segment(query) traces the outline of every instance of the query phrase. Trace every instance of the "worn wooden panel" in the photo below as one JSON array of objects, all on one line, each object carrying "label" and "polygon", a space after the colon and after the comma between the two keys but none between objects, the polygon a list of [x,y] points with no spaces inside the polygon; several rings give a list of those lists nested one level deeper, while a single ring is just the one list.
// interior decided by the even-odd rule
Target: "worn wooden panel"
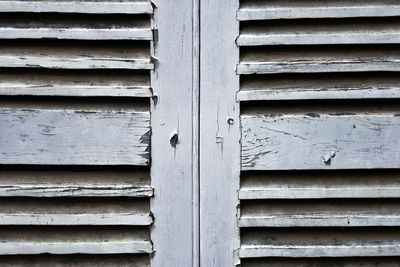
[{"label": "worn wooden panel", "polygon": [[70,199],[66,198],[53,198],[43,199],[21,198],[13,199],[8,198],[0,200],[0,225],[149,225],[153,222],[150,213],[149,201],[143,200],[112,199],[98,198],[100,199],[89,198],[91,199],[79,198]]},{"label": "worn wooden panel", "polygon": [[398,168],[400,164],[400,146],[398,135],[400,128],[400,117],[395,113],[370,113],[366,112],[354,113],[343,113],[334,110],[330,112],[302,113],[285,114],[274,112],[259,114],[248,114],[242,115],[242,170],[251,170],[328,169],[391,168]]},{"label": "worn wooden panel", "polygon": [[68,42],[64,43],[50,41],[42,42],[33,41],[28,43],[26,42],[16,42],[2,41],[0,48],[0,67],[7,68],[40,68],[63,69],[153,69],[154,66],[150,57],[150,50],[148,45],[141,43],[126,43],[100,42],[96,43],[88,42]]},{"label": "worn wooden panel", "polygon": [[124,172],[103,170],[78,172],[80,171],[0,171],[0,196],[3,197],[95,197],[149,197],[153,195],[153,190],[150,185],[150,180],[148,172],[134,171]]},{"label": "worn wooden panel", "polygon": [[240,227],[343,227],[366,226],[400,226],[400,203],[395,200],[355,200],[355,199],[343,201],[337,200],[331,200],[327,201],[321,200],[298,200],[286,201],[282,200],[278,201],[241,201],[240,218],[238,222]]},{"label": "worn wooden panel", "polygon": [[16,228],[4,228],[0,229],[0,255],[31,254],[40,254],[44,253],[59,254],[73,254],[77,253],[98,254],[141,253],[152,253],[152,246],[149,240],[149,235],[148,230],[136,229],[126,229],[120,228],[116,229],[108,228],[101,228],[101,230],[94,228],[76,228],[70,227],[66,228],[23,228],[20,227]]},{"label": "worn wooden panel", "polygon": [[400,50],[395,46],[341,46],[339,45],[335,47],[329,46],[320,47],[306,46],[280,48],[282,47],[263,49],[257,49],[247,48],[241,50],[241,61],[237,68],[237,74],[263,74],[286,73],[313,73],[346,72],[400,71]]},{"label": "worn wooden panel", "polygon": [[376,19],[374,20],[350,20],[330,21],[322,20],[301,22],[303,21],[284,21],[274,22],[269,21],[244,24],[241,28],[241,32],[237,40],[239,46],[285,45],[323,45],[356,44],[395,44],[400,43],[400,24],[397,19],[387,20]]},{"label": "worn wooden panel", "polygon": [[317,173],[313,172],[309,173],[287,173],[273,174],[267,173],[263,175],[243,175],[241,178],[241,188],[239,192],[239,199],[313,199],[336,198],[396,198],[400,197],[400,175],[396,172],[389,173],[379,172],[361,171],[357,170],[357,173],[340,172],[338,173]]},{"label": "worn wooden panel", "polygon": [[397,257],[357,257],[355,258],[313,258],[301,259],[279,258],[248,259],[242,259],[241,264],[242,267],[312,267],[331,266],[334,264],[333,266],[348,267],[373,267],[377,266],[384,267],[398,267],[400,259]]},{"label": "worn wooden panel", "polygon": [[3,127],[0,131],[0,164],[19,164],[98,165],[139,165],[146,166],[149,162],[149,126],[150,115],[148,111],[142,110],[108,110],[84,109],[77,110],[67,109],[0,108],[0,123]]},{"label": "worn wooden panel", "polygon": [[384,228],[375,230],[366,228],[362,229],[350,229],[346,230],[336,229],[314,229],[310,228],[302,230],[286,228],[279,230],[242,231],[242,245],[239,253],[241,258],[258,257],[290,257],[294,258],[319,257],[362,257],[385,256],[398,256],[400,251],[399,234],[399,230],[387,229]]},{"label": "worn wooden panel", "polygon": [[306,1],[302,0],[276,0],[272,1],[256,0],[241,0],[241,6],[238,12],[237,17],[240,21],[253,20],[292,19],[307,18],[335,18],[358,17],[379,17],[400,16],[400,5],[396,1],[386,0],[355,0],[351,1],[339,0],[334,1],[318,0],[310,0]]},{"label": "worn wooden panel", "polygon": [[64,39],[97,40],[151,40],[153,35],[151,30],[149,18],[139,16],[139,17],[120,15],[94,15],[62,14],[20,14],[16,15],[11,13],[2,14],[2,19],[0,23],[0,39],[41,39],[45,38]]},{"label": "worn wooden panel", "polygon": [[110,96],[119,97],[123,96],[130,97],[152,97],[150,85],[150,75],[142,73],[123,72],[120,70],[117,72],[110,71],[104,72],[100,71],[96,72],[72,71],[63,70],[53,71],[45,70],[35,71],[30,68],[29,70],[7,71],[0,72],[0,95],[17,95],[50,96],[80,96],[84,97],[89,96]]},{"label": "worn wooden panel", "polygon": [[6,0],[0,0],[0,12],[47,12],[70,13],[106,14],[111,14],[115,13],[122,14],[139,14],[143,13],[147,14],[151,14],[153,11],[150,1],[146,0],[120,1],[110,0],[103,0],[96,1],[90,0],[82,1],[66,0],[60,1],[48,0],[36,1],[16,0],[12,1]]},{"label": "worn wooden panel", "polygon": [[394,73],[367,73],[337,73],[335,74],[314,74],[285,76],[263,75],[253,75],[246,77],[242,77],[241,89],[237,95],[238,100],[243,101],[283,100],[293,100],[330,99],[355,99],[378,98],[395,98],[400,97],[400,79],[398,75]]}]

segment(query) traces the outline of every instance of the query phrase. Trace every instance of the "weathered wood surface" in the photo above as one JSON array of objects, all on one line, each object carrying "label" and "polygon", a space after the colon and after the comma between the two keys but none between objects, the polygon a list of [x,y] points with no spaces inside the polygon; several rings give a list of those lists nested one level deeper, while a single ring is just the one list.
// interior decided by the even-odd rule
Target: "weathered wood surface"
[{"label": "weathered wood surface", "polygon": [[338,74],[334,76],[324,76],[320,74],[313,76],[309,74],[305,77],[274,77],[266,76],[247,78],[242,84],[241,89],[237,95],[239,101],[281,100],[340,99],[354,99],[377,98],[395,98],[400,97],[400,78],[395,74],[363,74],[362,75],[352,74],[351,76],[343,74]]},{"label": "weathered wood surface", "polygon": [[150,213],[149,201],[131,200],[95,199],[76,199],[4,199],[0,200],[0,225],[149,225],[153,222]]},{"label": "weathered wood surface", "polygon": [[398,267],[398,257],[354,257],[352,258],[307,258],[303,259],[279,258],[250,259],[242,259],[241,264],[242,267],[311,267],[332,266],[333,261],[336,266],[345,267],[362,267],[371,266]]},{"label": "weathered wood surface", "polygon": [[154,65],[150,57],[149,47],[137,46],[123,46],[116,48],[109,44],[102,44],[76,43],[66,44],[56,43],[44,44],[32,42],[32,44],[18,43],[13,44],[4,42],[0,46],[0,67],[9,68],[40,68],[63,69],[153,69]]},{"label": "weathered wood surface", "polygon": [[320,47],[310,48],[298,47],[295,49],[291,48],[281,49],[252,49],[244,50],[241,55],[241,61],[237,68],[237,74],[262,74],[285,73],[314,73],[345,72],[400,71],[400,51],[392,47],[382,47],[379,49],[364,47],[357,49],[349,47],[339,47],[335,48],[331,47]]},{"label": "weathered wood surface", "polygon": [[241,179],[241,188],[239,192],[239,198],[244,200],[247,199],[308,199],[341,198],[396,198],[400,197],[400,175],[396,173],[370,173],[361,172],[357,173],[320,173],[298,174],[285,174],[243,175]]},{"label": "weathered wood surface", "polygon": [[150,14],[154,12],[150,2],[146,0],[128,1],[105,1],[107,0],[92,1],[88,0],[84,1],[56,1],[52,0],[34,1],[17,0],[15,1],[2,0],[0,3],[0,12],[46,12],[69,13],[107,14]]},{"label": "weathered wood surface", "polygon": [[225,0],[202,0],[200,14],[201,18],[200,67],[200,152],[200,217],[201,241],[200,252],[201,266],[235,266],[240,264],[237,253],[240,246],[239,230],[236,219],[239,202],[237,195],[240,185],[240,106],[236,99],[236,94],[239,90],[240,85],[239,78],[234,69],[239,60],[239,49],[234,42],[239,33],[239,23],[236,19],[236,14],[239,7],[239,1]]},{"label": "weathered wood surface", "polygon": [[291,257],[295,258],[320,257],[362,257],[385,256],[396,256],[400,254],[399,232],[395,230],[386,230],[382,229],[376,230],[366,229],[362,230],[358,229],[338,230],[311,229],[303,230],[286,228],[282,230],[272,231],[249,231],[242,234],[242,246],[239,253],[241,258],[256,257]]},{"label": "weathered wood surface", "polygon": [[89,165],[136,165],[147,166],[149,162],[150,122],[150,115],[148,111],[134,110],[109,110],[83,109],[79,110],[63,109],[34,109],[0,108],[0,124],[2,128],[0,132],[0,164],[26,164]]},{"label": "weathered wood surface", "polygon": [[241,7],[238,12],[237,17],[240,21],[253,20],[291,19],[296,19],[303,18],[307,19],[312,18],[341,18],[364,17],[381,17],[400,16],[400,5],[394,1],[388,0],[367,0],[337,1],[313,0],[303,1],[299,0],[295,1],[281,0],[276,1],[242,0],[241,3]]},{"label": "weathered wood surface", "polygon": [[198,49],[199,41],[198,17],[199,0],[153,0],[155,6],[152,26],[157,30],[157,37],[152,50],[152,56],[157,59],[157,67],[151,73],[151,85],[155,95],[151,103],[151,180],[155,193],[151,201],[152,213],[155,219],[151,229],[151,238],[156,252],[151,256],[151,267],[178,266],[199,266],[199,230],[198,191],[199,179],[197,166],[198,132],[198,110],[197,106],[199,90],[198,69],[199,53]]},{"label": "weathered wood surface", "polygon": [[238,223],[240,227],[337,227],[396,226],[400,226],[400,204],[394,200],[387,201],[377,200],[373,201],[365,200],[356,200],[352,199],[347,201],[333,200],[328,201],[318,200],[306,200],[284,201],[242,202],[240,211],[241,213]]},{"label": "weathered wood surface", "polygon": [[6,267],[22,267],[26,266],[43,267],[64,267],[79,266],[83,267],[104,266],[133,267],[150,267],[150,263],[149,256],[147,255],[130,254],[110,255],[102,254],[104,255],[81,255],[77,254],[71,255],[56,255],[42,254],[40,255],[12,255],[0,257],[0,265]]},{"label": "weathered wood surface", "polygon": [[400,117],[395,113],[342,113],[333,111],[332,113],[327,112],[283,114],[276,113],[256,114],[246,114],[241,116],[242,128],[242,170],[275,170],[306,169],[347,169],[396,168],[400,167],[400,145],[398,135],[400,128]]},{"label": "weathered wood surface", "polygon": [[0,174],[0,196],[3,197],[149,197],[153,195],[153,190],[150,185],[149,174],[146,172],[141,172],[133,171],[129,172],[109,171],[93,171],[87,172],[65,171],[2,171]]},{"label": "weathered wood surface", "polygon": [[67,229],[55,228],[39,228],[35,229],[17,228],[4,228],[0,230],[0,255],[33,254],[51,253],[52,254],[73,254],[77,253],[96,254],[145,253],[152,253],[152,246],[149,237],[148,230],[107,229],[107,228],[98,229],[90,228],[73,228],[71,227]]},{"label": "weathered wood surface", "polygon": [[296,21],[273,23],[266,21],[266,22],[242,27],[241,32],[237,40],[239,46],[285,45],[328,45],[351,44],[395,44],[400,43],[400,24],[398,20],[390,21],[377,20],[377,21],[334,22],[326,23],[322,21],[306,22],[300,22]]},{"label": "weathered wood surface", "polygon": [[72,14],[20,14],[17,16],[11,13],[5,13],[2,17],[0,24],[0,39],[7,39],[66,39],[89,40],[152,40],[153,35],[149,18],[145,18],[120,15],[105,15],[101,16]]},{"label": "weathered wood surface", "polygon": [[82,71],[49,73],[43,70],[32,72],[19,70],[19,72],[0,72],[0,95],[21,95],[44,96],[80,96],[84,97],[89,96],[138,97],[151,97],[152,93],[150,85],[150,79],[149,75],[142,75],[131,73],[122,75],[118,73],[111,72],[103,73],[82,73]]}]

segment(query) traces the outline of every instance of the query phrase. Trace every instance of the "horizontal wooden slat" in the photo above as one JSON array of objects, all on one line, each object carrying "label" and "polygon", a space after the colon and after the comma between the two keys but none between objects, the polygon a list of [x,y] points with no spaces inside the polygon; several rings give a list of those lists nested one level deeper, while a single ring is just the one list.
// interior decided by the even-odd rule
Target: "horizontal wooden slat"
[{"label": "horizontal wooden slat", "polygon": [[44,38],[61,39],[94,40],[151,40],[153,35],[150,24],[150,19],[147,17],[138,17],[122,15],[94,15],[62,14],[22,14],[16,15],[12,13],[4,13],[0,22],[0,39],[40,39]]},{"label": "horizontal wooden slat", "polygon": [[2,128],[0,132],[0,164],[27,164],[70,165],[135,165],[146,166],[149,162],[149,147],[150,115],[148,111],[140,110],[122,110],[70,109],[0,108],[0,124]]},{"label": "horizontal wooden slat", "polygon": [[256,257],[290,257],[294,258],[319,257],[362,257],[385,256],[398,256],[400,251],[400,233],[396,230],[388,230],[380,229],[376,230],[367,228],[363,230],[346,228],[350,230],[332,229],[327,229],[321,230],[315,229],[306,229],[302,230],[296,229],[285,228],[281,230],[248,231],[242,234],[242,245],[239,254],[241,258]]},{"label": "horizontal wooden slat", "polygon": [[264,75],[248,76],[242,84],[241,89],[237,95],[238,100],[243,101],[280,100],[341,99],[390,98],[396,98],[400,97],[400,79],[398,75],[394,74],[350,73],[352,74],[341,73],[333,76],[317,74],[313,76],[309,74],[301,76],[289,76],[276,77],[269,75]]},{"label": "horizontal wooden slat", "polygon": [[351,199],[346,201],[334,200],[327,201],[315,200],[270,201],[250,201],[242,202],[240,207],[241,215],[238,223],[240,227],[343,227],[366,226],[400,226],[400,203],[395,200],[376,200],[372,201]]},{"label": "horizontal wooden slat", "polygon": [[400,5],[394,1],[388,0],[364,0],[342,1],[310,0],[306,1],[298,0],[276,0],[272,1],[262,0],[241,0],[241,7],[238,12],[237,18],[242,21],[251,20],[293,19],[306,18],[334,18],[357,17],[377,17],[400,16]]},{"label": "horizontal wooden slat", "polygon": [[281,49],[283,48],[274,49],[270,48],[266,49],[249,49],[242,50],[241,61],[237,68],[237,74],[258,74],[281,73],[312,73],[345,72],[400,71],[400,51],[397,47],[378,46],[376,47],[372,46],[368,47],[362,46],[350,47],[337,45],[336,47],[300,47]]},{"label": "horizontal wooden slat", "polygon": [[71,199],[63,198],[59,199],[55,198],[41,199],[24,198],[22,199],[18,198],[16,199],[0,199],[0,225],[149,225],[153,222],[150,213],[149,200],[105,199],[92,199],[78,198]]},{"label": "horizontal wooden slat", "polygon": [[41,267],[69,267],[73,266],[90,267],[99,266],[138,267],[150,267],[149,255],[128,254],[106,255],[91,255],[85,254],[63,255],[55,255],[43,254],[41,255],[18,255],[0,256],[0,265],[6,267],[24,267],[28,266]]},{"label": "horizontal wooden slat", "polygon": [[270,23],[270,21],[263,22],[259,22],[252,24],[243,26],[237,41],[238,46],[286,45],[326,45],[349,44],[393,44],[400,43],[400,24],[398,20],[388,20],[346,21],[311,21],[303,22],[295,21]]},{"label": "horizontal wooden slat", "polygon": [[150,185],[149,173],[137,171],[122,172],[117,170],[111,171],[86,171],[82,172],[76,171],[0,171],[0,197],[101,197],[149,197],[153,195],[153,190]]},{"label": "horizontal wooden slat", "polygon": [[331,112],[311,112],[288,114],[272,113],[246,114],[241,116],[242,130],[242,170],[270,170],[311,169],[343,169],[396,168],[400,167],[400,143],[397,135],[400,130],[400,116],[396,113],[370,113],[366,112],[354,113],[342,113],[336,110]]},{"label": "horizontal wooden slat", "polygon": [[4,41],[0,44],[0,67],[19,68],[19,67],[34,68],[67,69],[153,69],[154,66],[151,60],[149,47],[141,44],[134,44],[130,43],[124,44],[103,43],[81,42],[62,43],[54,42],[46,42],[40,43],[23,41],[12,43]]},{"label": "horizontal wooden slat", "polygon": [[400,176],[398,173],[366,172],[357,170],[357,173],[339,172],[341,173],[291,173],[273,174],[267,173],[264,175],[243,175],[241,178],[241,188],[239,192],[239,199],[312,199],[335,198],[400,198]]},{"label": "horizontal wooden slat", "polygon": [[0,12],[48,12],[71,13],[80,13],[111,14],[115,13],[124,14],[142,14],[140,13],[150,14],[154,12],[150,2],[146,0],[126,1],[103,0],[93,1],[89,0],[81,1],[72,0],[70,1],[62,0],[64,1],[44,0],[39,1],[31,0],[18,0],[14,1],[4,0],[0,0]]},{"label": "horizontal wooden slat", "polygon": [[117,72],[89,72],[77,71],[67,72],[66,70],[55,72],[44,71],[42,68],[40,71],[30,71],[31,69],[23,70],[19,69],[13,72],[7,71],[0,72],[0,95],[22,95],[45,96],[98,96],[151,97],[152,93],[150,86],[150,74],[145,74],[127,73],[121,74],[121,71]]},{"label": "horizontal wooden slat", "polygon": [[77,253],[98,254],[137,253],[152,253],[152,246],[149,240],[149,235],[148,230],[137,229],[139,230],[130,229],[84,228],[51,228],[47,227],[34,229],[22,228],[5,228],[0,230],[0,255],[33,254],[40,254],[44,253],[57,254],[73,254]]},{"label": "horizontal wooden slat", "polygon": [[333,266],[348,267],[371,267],[375,266],[390,267],[397,267],[400,260],[398,257],[363,257],[361,258],[357,257],[355,258],[312,258],[302,259],[280,258],[247,259],[242,259],[241,264],[242,267],[312,267],[331,266],[334,264]]}]

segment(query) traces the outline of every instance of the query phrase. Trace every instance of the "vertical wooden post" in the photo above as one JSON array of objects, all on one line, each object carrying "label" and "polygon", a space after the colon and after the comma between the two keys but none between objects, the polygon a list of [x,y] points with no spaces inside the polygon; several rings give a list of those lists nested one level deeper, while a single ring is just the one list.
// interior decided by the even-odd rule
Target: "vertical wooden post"
[{"label": "vertical wooden post", "polygon": [[239,104],[236,100],[236,94],[239,89],[239,78],[234,71],[239,59],[239,50],[234,42],[239,32],[239,24],[235,17],[239,6],[238,1],[230,0],[205,0],[201,2],[200,15],[201,40],[200,75],[201,84],[200,105],[201,114],[200,119],[200,206],[201,266],[233,266],[238,263],[237,253],[236,252],[239,247],[239,233],[236,222],[236,215],[239,203],[237,193],[239,188],[240,170],[240,135]]}]

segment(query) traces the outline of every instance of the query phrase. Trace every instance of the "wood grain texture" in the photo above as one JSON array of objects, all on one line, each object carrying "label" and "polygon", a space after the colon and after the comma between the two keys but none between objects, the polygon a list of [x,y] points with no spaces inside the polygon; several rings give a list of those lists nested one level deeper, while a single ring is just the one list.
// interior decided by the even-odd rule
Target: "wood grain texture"
[{"label": "wood grain texture", "polygon": [[73,198],[75,199],[62,199],[54,198],[43,199],[20,198],[16,199],[3,199],[0,201],[1,205],[0,212],[0,225],[150,225],[153,221],[150,215],[149,200],[134,200],[98,199],[93,198],[87,199]]},{"label": "wood grain texture", "polygon": [[396,198],[400,197],[400,177],[396,172],[390,173],[379,172],[377,173],[370,173],[367,171],[357,171],[357,173],[348,173],[344,172],[336,173],[306,173],[301,174],[297,173],[293,174],[288,173],[276,174],[254,175],[243,175],[241,178],[241,188],[239,192],[239,198],[243,200],[250,199],[303,199],[350,198]]},{"label": "wood grain texture", "polygon": [[236,13],[239,7],[239,1],[223,0],[207,0],[201,2],[201,34],[200,73],[201,81],[200,108],[201,112],[200,117],[200,176],[200,193],[201,261],[202,266],[234,266],[240,263],[238,258],[237,251],[240,246],[239,231],[236,221],[239,204],[237,193],[240,181],[240,128],[239,114],[240,110],[239,103],[235,100],[236,93],[239,89],[239,76],[235,74],[235,66],[239,60],[239,50],[235,43],[235,39],[239,33],[239,24],[236,18]]},{"label": "wood grain texture", "polygon": [[94,43],[72,43],[68,44],[56,43],[51,43],[47,44],[32,42],[32,45],[25,42],[12,44],[5,41],[0,46],[0,67],[7,68],[39,68],[62,69],[142,69],[149,70],[154,68],[153,62],[151,61],[149,47],[141,45],[134,45],[128,46],[119,44],[119,47],[114,47],[113,45],[101,43],[94,45]]},{"label": "wood grain texture", "polygon": [[118,73],[107,71],[107,73],[101,72],[93,72],[75,71],[69,72],[64,70],[55,72],[50,72],[47,70],[34,71],[20,70],[18,72],[6,71],[0,73],[0,95],[15,96],[24,96],[28,95],[33,96],[79,96],[83,97],[92,96],[102,97],[106,96],[121,97],[151,97],[152,93],[150,85],[150,75],[143,74],[127,73],[121,74],[121,71]]},{"label": "wood grain texture", "polygon": [[153,195],[153,190],[150,185],[149,173],[145,172],[135,171],[130,172],[108,171],[87,171],[83,172],[73,171],[2,171],[0,174],[0,196],[3,197],[149,197]]},{"label": "wood grain texture", "polygon": [[89,165],[135,165],[146,166],[149,162],[149,138],[150,116],[149,112],[129,110],[124,111],[78,110],[60,110],[3,108],[0,111],[0,123],[2,127],[0,134],[0,164],[26,164]]},{"label": "wood grain texture", "polygon": [[240,227],[355,227],[400,226],[400,222],[399,203],[394,200],[375,200],[373,201],[352,199],[347,201],[333,200],[328,201],[320,200],[268,201],[247,201],[241,203],[241,215],[238,222]]},{"label": "wood grain texture", "polygon": [[295,49],[291,48],[281,49],[247,49],[242,51],[241,56],[241,61],[237,68],[237,74],[264,74],[287,73],[319,73],[342,72],[364,72],[383,71],[392,72],[400,70],[400,54],[397,48],[390,47],[372,48],[363,46],[357,49],[354,47],[344,47],[338,46],[336,47],[299,47]]},{"label": "wood grain texture", "polygon": [[378,98],[395,98],[400,96],[400,88],[398,85],[400,81],[397,74],[366,73],[352,74],[338,73],[334,75],[330,74],[325,75],[319,74],[314,75],[310,74],[301,77],[297,76],[290,76],[272,77],[269,75],[242,77],[241,89],[237,94],[238,101],[286,100],[332,99],[355,99]]},{"label": "wood grain texture", "polygon": [[22,0],[12,1],[2,0],[0,3],[0,12],[35,12],[39,13],[44,12],[71,13],[101,14],[150,14],[154,12],[150,2],[146,0],[128,1],[76,1],[54,1],[50,0],[36,1],[28,1]]},{"label": "wood grain texture", "polygon": [[286,228],[275,231],[271,230],[251,231],[247,231],[242,234],[242,246],[240,250],[240,258],[263,257],[287,257],[296,258],[319,257],[352,257],[397,256],[400,250],[399,239],[399,234],[397,230],[387,230],[355,229],[347,228],[347,230],[315,229],[307,229],[303,230]]},{"label": "wood grain texture", "polygon": [[355,21],[342,21],[338,22],[334,21],[327,22],[316,20],[318,21],[302,22],[294,21],[286,22],[272,23],[268,21],[243,26],[237,41],[238,46],[253,46],[276,45],[329,45],[352,44],[396,44],[400,42],[400,24],[397,20]]},{"label": "wood grain texture", "polygon": [[400,158],[398,136],[400,124],[400,117],[395,114],[387,113],[358,113],[342,114],[333,112],[331,113],[284,114],[265,114],[243,115],[241,119],[242,125],[242,170],[249,170],[330,169],[391,168],[399,168]]},{"label": "wood grain texture", "polygon": [[241,6],[236,17],[241,21],[254,20],[292,19],[309,18],[338,18],[371,17],[379,17],[400,16],[400,6],[398,3],[388,0],[381,1],[373,0],[334,1],[315,0],[303,1],[299,0],[293,1],[282,0],[270,1],[248,0],[241,1]]},{"label": "wood grain texture", "polygon": [[199,258],[198,239],[199,234],[197,201],[199,193],[197,188],[199,181],[196,168],[197,155],[195,149],[198,145],[196,138],[197,133],[194,125],[198,125],[197,111],[195,102],[198,91],[198,81],[196,72],[198,59],[197,47],[198,29],[195,21],[198,11],[199,1],[195,0],[155,0],[153,27],[157,30],[157,38],[154,43],[152,56],[157,59],[156,67],[152,74],[151,84],[153,89],[154,95],[151,108],[152,141],[151,150],[152,161],[151,178],[155,193],[151,201],[152,212],[156,218],[151,230],[151,239],[154,245],[155,252],[151,259],[151,266],[155,267],[174,266],[199,266]]},{"label": "wood grain texture", "polygon": [[125,253],[140,254],[152,252],[152,246],[148,237],[149,235],[147,230],[105,229],[100,230],[98,229],[70,228],[66,229],[54,228],[43,228],[31,229],[13,228],[7,229],[5,228],[0,230],[0,255],[33,254],[40,254],[44,253],[57,254],[73,254],[77,253],[96,254],[116,254]]}]

